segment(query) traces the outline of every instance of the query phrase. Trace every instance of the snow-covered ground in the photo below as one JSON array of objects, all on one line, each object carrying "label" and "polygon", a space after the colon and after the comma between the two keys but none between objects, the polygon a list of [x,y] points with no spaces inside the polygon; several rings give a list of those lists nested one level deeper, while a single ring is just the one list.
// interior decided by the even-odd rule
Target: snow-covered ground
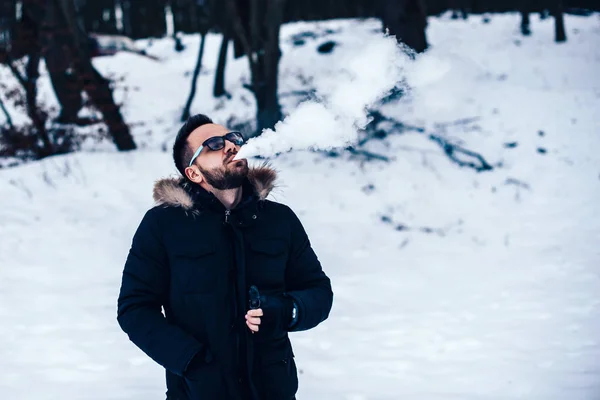
[{"label": "snow-covered ground", "polygon": [[[334,287],[335,299],[331,319],[312,331],[292,335],[300,376],[299,399],[353,400],[380,399],[479,399],[594,400],[600,398],[600,79],[600,27],[598,15],[587,18],[567,16],[568,43],[554,44],[552,21],[532,21],[533,36],[524,39],[518,34],[518,15],[502,15],[484,25],[477,16],[466,22],[432,18],[427,32],[432,49],[407,67],[407,81],[413,90],[398,103],[386,105],[381,111],[403,122],[425,128],[426,133],[410,132],[367,143],[366,149],[392,158],[390,162],[364,161],[346,155],[336,158],[298,151],[273,159],[282,183],[271,198],[289,204],[299,214]],[[112,399],[143,400],[164,398],[163,370],[130,343],[116,323],[116,301],[122,268],[133,233],[146,209],[152,206],[151,190],[154,179],[175,172],[168,152],[186,96],[199,38],[186,36],[187,51],[175,54],[171,40],[156,40],[148,50],[165,59],[160,63],[127,54],[95,60],[102,72],[126,78],[116,91],[142,150],[127,154],[116,153],[110,143],[76,154],[52,158],[0,172],[0,397],[8,399]],[[282,31],[281,94],[286,112],[292,110],[300,99],[292,92],[314,88],[326,94],[328,77],[335,77],[341,66],[335,62],[354,51],[361,37],[375,34],[380,25],[373,20],[292,24]],[[219,38],[212,35],[206,43],[205,65],[193,111],[207,113],[222,123],[249,120],[254,115],[252,95],[241,86],[248,78],[246,59],[231,60],[226,77],[232,100],[215,100],[210,96]],[[437,144],[427,138],[431,132],[481,154],[495,169],[480,173],[452,164]],[[330,55],[319,55],[315,48],[328,39],[340,43]],[[318,35],[295,47],[292,36],[308,30]],[[42,79],[42,97],[54,102],[47,80]]]}]

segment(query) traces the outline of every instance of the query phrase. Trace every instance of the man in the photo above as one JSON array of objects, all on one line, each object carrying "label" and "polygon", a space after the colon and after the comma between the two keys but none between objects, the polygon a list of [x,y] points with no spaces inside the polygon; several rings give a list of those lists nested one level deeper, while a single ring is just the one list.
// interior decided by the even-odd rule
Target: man
[{"label": "man", "polygon": [[118,322],[134,344],[166,369],[167,400],[294,400],[298,385],[297,371],[288,332],[311,329],[326,319],[332,306],[333,296],[329,278],[325,275],[300,222],[289,207],[265,199],[275,184],[276,173],[266,166],[248,169],[247,159],[233,160],[244,140],[239,133],[230,131],[201,114],[190,118],[179,131],[173,149],[173,158],[182,178],[160,180],[155,184],[154,197],[157,205],[147,212],[135,234],[123,273],[118,305]]}]

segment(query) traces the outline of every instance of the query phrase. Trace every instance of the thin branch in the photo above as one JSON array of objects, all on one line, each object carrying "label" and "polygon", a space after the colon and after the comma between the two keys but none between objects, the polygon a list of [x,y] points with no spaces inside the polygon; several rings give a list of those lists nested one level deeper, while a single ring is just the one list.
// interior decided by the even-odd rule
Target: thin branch
[{"label": "thin branch", "polygon": [[20,72],[16,66],[14,66],[12,61],[10,58],[7,60],[7,64],[9,68],[15,77],[22,86],[24,88],[28,87],[27,86],[27,82],[26,78],[22,76]]},{"label": "thin branch", "polygon": [[0,107],[2,110],[6,118],[9,128],[14,131],[15,129],[12,119],[1,98],[0,99]]},{"label": "thin branch", "polygon": [[190,92],[182,113],[181,120],[184,123],[190,116],[190,111],[193,100],[195,96],[198,77],[202,66],[202,61],[204,50],[206,38],[207,35],[205,33],[201,33],[201,38],[199,51],[195,68],[193,74]]}]

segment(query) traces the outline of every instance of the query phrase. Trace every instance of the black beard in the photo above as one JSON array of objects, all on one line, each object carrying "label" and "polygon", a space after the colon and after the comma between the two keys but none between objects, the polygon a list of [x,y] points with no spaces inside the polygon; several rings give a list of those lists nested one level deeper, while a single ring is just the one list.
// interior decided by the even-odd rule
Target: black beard
[{"label": "black beard", "polygon": [[248,174],[248,167],[246,166],[242,169],[235,169],[232,171],[228,170],[226,166],[224,169],[215,168],[209,171],[201,168],[200,169],[207,183],[217,190],[224,190],[238,188],[242,185]]}]

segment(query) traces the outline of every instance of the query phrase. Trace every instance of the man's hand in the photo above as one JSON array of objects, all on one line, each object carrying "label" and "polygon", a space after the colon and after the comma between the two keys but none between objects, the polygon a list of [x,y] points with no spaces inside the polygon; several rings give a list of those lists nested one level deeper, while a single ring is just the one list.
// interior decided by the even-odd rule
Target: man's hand
[{"label": "man's hand", "polygon": [[252,309],[248,311],[245,317],[246,319],[246,323],[249,328],[252,332],[253,333],[258,332],[261,324],[261,317],[263,316],[263,312],[261,308],[257,309]]},{"label": "man's hand", "polygon": [[293,300],[289,297],[281,295],[274,295],[272,296],[260,296],[260,308],[249,310],[246,315],[246,323],[249,329],[254,333],[259,333],[262,338],[271,338],[280,337],[288,331],[289,326],[292,321]]}]

